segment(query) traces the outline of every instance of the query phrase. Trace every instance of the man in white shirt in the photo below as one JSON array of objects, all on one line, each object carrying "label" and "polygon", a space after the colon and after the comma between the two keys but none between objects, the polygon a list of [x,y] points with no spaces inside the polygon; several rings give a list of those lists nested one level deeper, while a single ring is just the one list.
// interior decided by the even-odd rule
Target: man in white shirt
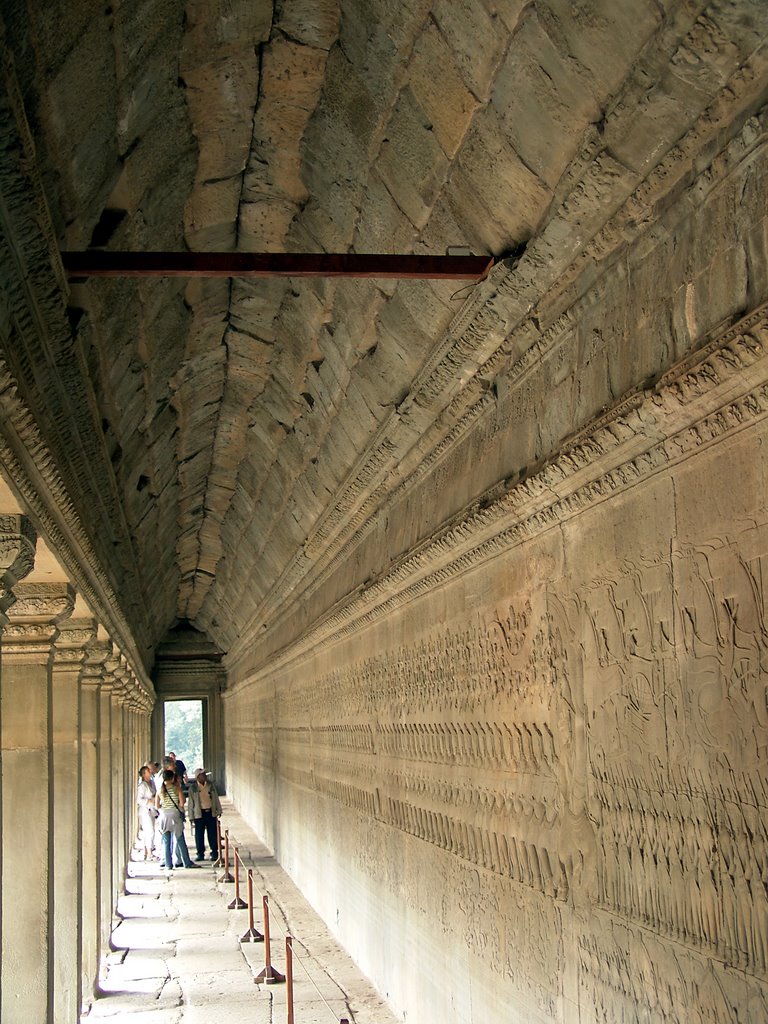
[{"label": "man in white shirt", "polygon": [[194,826],[196,849],[196,861],[202,861],[205,857],[205,838],[207,837],[211,860],[215,861],[218,857],[216,819],[220,817],[222,812],[220,800],[214,784],[202,768],[197,768],[195,775],[195,781],[190,783],[187,804],[187,812]]}]

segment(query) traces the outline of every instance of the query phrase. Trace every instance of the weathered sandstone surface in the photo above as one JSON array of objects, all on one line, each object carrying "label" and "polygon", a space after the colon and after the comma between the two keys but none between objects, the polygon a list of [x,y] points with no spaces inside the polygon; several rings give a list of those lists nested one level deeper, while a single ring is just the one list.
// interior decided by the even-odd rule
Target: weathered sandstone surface
[{"label": "weathered sandstone surface", "polygon": [[[766,617],[768,342],[768,6],[761,0],[376,0],[17,3],[2,5],[6,100],[0,112],[4,306],[0,378],[0,465],[139,676],[151,670],[158,647],[177,623],[190,623],[224,654],[223,737],[228,793],[401,1016],[428,1022],[756,1022],[768,1019],[768,621]],[[500,259],[482,283],[322,280],[65,280],[57,250],[85,248],[437,253],[458,244]]]}]

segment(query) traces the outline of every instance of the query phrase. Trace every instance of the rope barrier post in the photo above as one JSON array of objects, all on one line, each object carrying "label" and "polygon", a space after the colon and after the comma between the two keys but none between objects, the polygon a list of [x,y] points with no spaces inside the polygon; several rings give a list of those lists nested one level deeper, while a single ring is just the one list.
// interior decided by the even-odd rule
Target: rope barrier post
[{"label": "rope barrier post", "polygon": [[281,974],[272,967],[271,960],[271,954],[269,924],[269,910],[268,897],[265,893],[263,897],[264,931],[265,953],[265,967],[256,978],[256,984],[263,981],[267,984],[282,983],[286,981],[285,976]]},{"label": "rope barrier post", "polygon": [[243,909],[249,905],[240,897],[240,860],[238,848],[236,846],[234,854],[235,874],[235,894],[234,898],[228,905],[228,910]]},{"label": "rope barrier post", "polygon": [[217,881],[226,883],[235,881],[229,870],[229,831],[227,828],[224,833],[224,857],[223,870],[222,874],[218,877]]},{"label": "rope barrier post", "polygon": [[253,870],[249,868],[247,874],[248,907],[249,915],[249,925],[248,930],[240,937],[240,942],[257,942],[264,941],[264,936],[255,928],[254,919],[253,875]]},{"label": "rope barrier post", "polygon": [[292,937],[288,934],[285,939],[286,967],[287,999],[287,1024],[294,1024],[293,976],[293,960]]},{"label": "rope barrier post", "polygon": [[216,817],[217,846],[217,857],[212,865],[214,868],[223,866],[222,849],[222,839],[220,818]]}]

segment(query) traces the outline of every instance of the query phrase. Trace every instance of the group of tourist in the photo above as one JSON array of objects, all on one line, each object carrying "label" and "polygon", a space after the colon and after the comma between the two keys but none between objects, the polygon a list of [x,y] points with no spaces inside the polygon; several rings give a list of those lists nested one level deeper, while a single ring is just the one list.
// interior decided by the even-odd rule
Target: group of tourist
[{"label": "group of tourist", "polygon": [[222,812],[220,800],[215,785],[203,768],[197,768],[192,781],[188,779],[186,765],[170,751],[163,759],[162,763],[149,762],[140,769],[137,790],[137,801],[139,817],[139,841],[145,861],[154,857],[162,862],[168,871],[174,867],[196,868],[197,864],[191,860],[184,834],[184,823],[188,815],[194,831],[197,861],[204,861],[206,838],[212,862],[218,859],[217,827],[216,823]]}]

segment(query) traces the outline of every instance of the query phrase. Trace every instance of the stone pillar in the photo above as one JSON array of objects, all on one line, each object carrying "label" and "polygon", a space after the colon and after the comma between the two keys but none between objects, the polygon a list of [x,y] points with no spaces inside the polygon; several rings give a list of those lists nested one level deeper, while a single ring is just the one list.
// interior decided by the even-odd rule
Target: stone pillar
[{"label": "stone pillar", "polygon": [[81,997],[84,1008],[89,1004],[97,979],[102,948],[101,871],[101,792],[103,783],[100,773],[99,753],[100,747],[100,691],[103,679],[104,664],[112,651],[112,644],[106,641],[95,641],[88,646],[81,675],[80,740],[81,764],[81,813],[82,819],[80,928],[82,939],[81,978]]},{"label": "stone pillar", "polygon": [[100,920],[100,932],[102,948],[106,948],[111,930],[112,916],[116,895],[114,884],[115,873],[114,868],[113,791],[112,722],[113,696],[115,685],[114,668],[118,660],[111,655],[105,663],[103,676],[99,694],[98,765],[99,791],[99,844],[98,848],[100,893],[99,898]]},{"label": "stone pillar", "polygon": [[125,825],[129,858],[138,833],[138,821],[135,795],[139,769],[149,757],[142,749],[140,727],[141,704],[138,695],[138,681],[133,673],[129,673],[125,710],[126,728],[125,756],[128,767],[126,774],[129,781],[128,788],[128,799],[126,803]]},{"label": "stone pillar", "polygon": [[120,688],[117,694],[119,728],[116,740],[118,758],[117,779],[118,784],[117,807],[119,889],[123,889],[126,863],[129,859],[135,832],[129,825],[135,820],[135,793],[137,774],[139,765],[134,763],[132,752],[129,748],[130,736],[130,708],[132,685],[131,680],[132,674],[127,662],[123,658],[120,675]]},{"label": "stone pillar", "polygon": [[[0,515],[0,630],[8,623],[7,611],[15,600],[12,587],[33,569],[36,543],[36,534],[29,521],[25,516],[9,515]],[[6,837],[11,826],[6,817],[6,809],[3,803],[3,787],[0,785],[0,892],[17,883],[10,876],[3,855]],[[0,960],[0,1018],[4,1017],[5,999],[3,993],[7,987],[10,999],[16,990],[12,984],[5,986],[6,974],[10,974],[10,965]],[[0,772],[4,779],[8,779],[3,752],[6,737],[3,730],[2,707],[2,662],[0,657]],[[2,922],[3,902],[0,896],[0,937],[3,931]]]},{"label": "stone pillar", "polygon": [[124,857],[130,861],[137,833],[137,813],[134,796],[140,766],[135,753],[135,734],[132,691],[133,692],[132,675],[129,671],[126,681],[126,686],[123,698],[123,763],[125,767],[123,785],[123,807],[122,828],[125,839]]},{"label": "stone pillar", "polygon": [[[124,766],[122,762],[122,704],[124,663],[120,655],[116,654],[104,665],[107,673],[101,693],[102,701],[101,706],[105,724],[110,723],[104,733],[105,744],[104,756],[109,758],[109,768],[103,772],[103,781],[108,793],[108,803],[102,802],[102,841],[109,844],[110,881],[109,885],[110,929],[113,910],[122,887],[124,862],[123,841],[121,825],[123,814],[124,788]],[[108,838],[104,828],[108,821]],[[102,892],[107,896],[107,889]]]},{"label": "stone pillar", "polygon": [[52,863],[52,892],[53,920],[52,944],[53,982],[53,1024],[77,1024],[81,1010],[82,958],[82,929],[80,907],[82,888],[81,862],[82,834],[80,679],[87,644],[96,637],[96,623],[92,620],[69,620],[62,629],[54,645],[51,690],[51,751],[52,841],[55,854]]},{"label": "stone pillar", "polygon": [[50,826],[52,805],[50,752],[52,661],[52,646],[58,634],[58,623],[71,614],[75,594],[68,584],[19,584],[13,589],[16,599],[3,632],[0,686],[3,788],[2,833],[3,859],[2,910],[2,1020],[8,1024],[51,1020],[53,963],[49,955],[49,940],[52,929],[52,891],[50,880],[53,857]]}]

